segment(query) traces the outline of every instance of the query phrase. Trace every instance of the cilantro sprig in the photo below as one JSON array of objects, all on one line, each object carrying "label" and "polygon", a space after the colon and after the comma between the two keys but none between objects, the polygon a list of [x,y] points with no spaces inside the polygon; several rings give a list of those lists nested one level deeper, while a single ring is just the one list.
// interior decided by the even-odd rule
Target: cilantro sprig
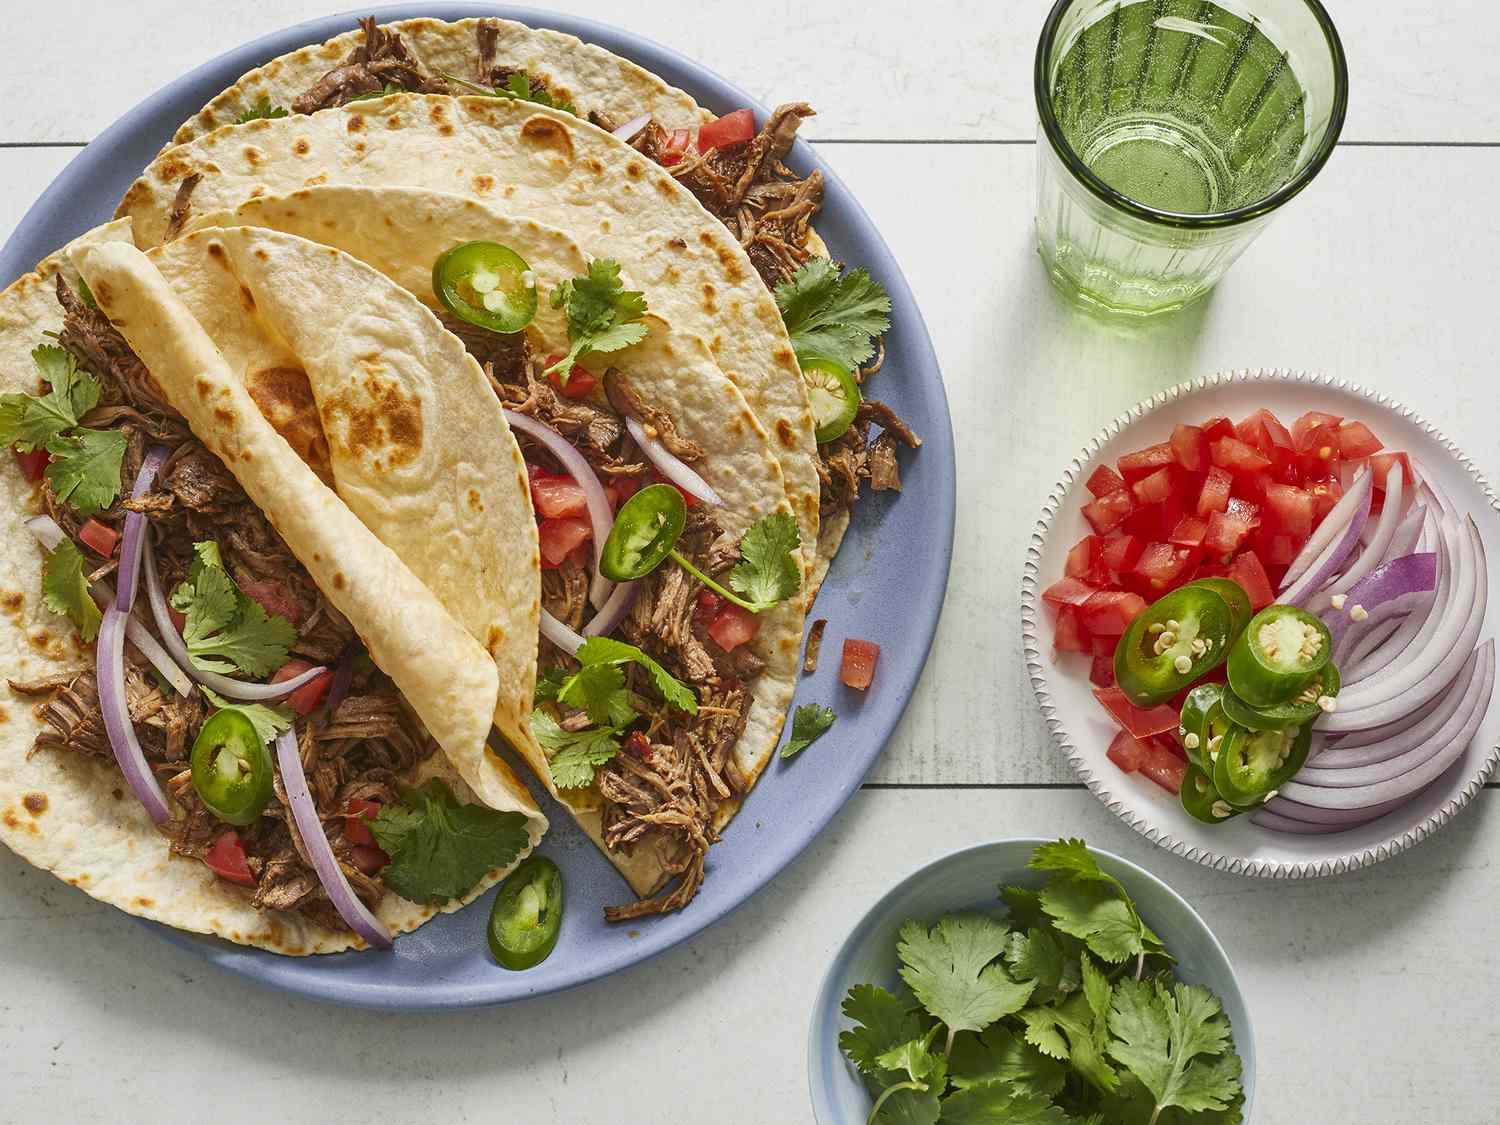
[{"label": "cilantro sprig", "polygon": [[257,100],[239,114],[236,120],[236,124],[245,124],[251,121],[262,119],[277,119],[289,116],[288,110],[282,106],[273,104],[267,93],[261,93]]},{"label": "cilantro sprig", "polygon": [[242,593],[224,567],[216,541],[194,543],[194,556],[187,579],[171,593],[171,606],[186,616],[182,635],[192,662],[199,670],[226,673],[240,672],[252,676],[266,676],[286,662],[291,645],[297,640],[297,628],[285,617],[269,615],[260,604]]},{"label": "cilantro sprig", "polygon": [[897,947],[903,991],[897,994],[873,985],[856,985],[846,996],[842,1011],[853,1026],[839,1035],[839,1047],[861,1073],[874,1100],[867,1125],[1004,1122],[1038,1125],[1235,1125],[1241,1121],[1241,1065],[1221,1002],[1206,989],[1173,980],[1171,957],[1143,921],[1122,884],[1100,868],[1081,840],[1062,840],[1037,848],[1030,867],[1047,875],[1042,888],[1001,888],[1008,913],[966,913],[902,926]]},{"label": "cilantro sprig", "polygon": [[776,512],[761,518],[746,531],[740,542],[740,560],[729,573],[727,589],[704,573],[674,548],[670,556],[697,580],[729,601],[753,613],[759,614],[797,593],[801,585],[801,568],[797,552],[800,547],[800,534],[793,516],[786,512]]},{"label": "cilantro sprig", "polygon": [[775,298],[797,355],[814,355],[831,359],[847,368],[854,369],[874,355],[874,339],[889,328],[890,296],[862,267],[841,275],[838,266],[828,259],[813,258],[800,268],[793,278],[776,286]]},{"label": "cilantro sprig", "polygon": [[522,813],[497,811],[478,805],[461,804],[443,781],[433,777],[420,786],[399,788],[400,804],[384,805],[370,825],[379,847],[390,856],[390,863],[380,871],[386,884],[404,898],[420,904],[441,904],[468,894],[486,874],[511,864],[530,843],[526,818]]},{"label": "cilantro sprig", "polygon": [[553,290],[549,301],[554,309],[566,309],[571,347],[567,354],[545,370],[544,375],[560,374],[564,382],[582,354],[614,352],[630,346],[645,338],[648,328],[640,319],[648,312],[644,292],[625,290],[620,279],[620,263],[612,259],[595,259],[590,262],[587,275],[564,281]]},{"label": "cilantro sprig", "polygon": [[487,87],[449,73],[441,72],[443,79],[475,94],[533,103],[578,116],[578,111],[572,102],[565,98],[556,98],[544,86],[533,90],[526,69],[521,69],[510,74],[504,84]]},{"label": "cilantro sprig", "polygon": [[837,717],[831,709],[818,704],[806,704],[798,707],[794,714],[791,735],[780,756],[784,759],[794,757],[818,739],[832,727]]},{"label": "cilantro sprig", "polygon": [[93,641],[97,636],[102,620],[102,614],[89,592],[87,569],[82,553],[71,539],[64,538],[48,556],[44,564],[42,584],[43,602],[52,612],[68,617],[84,641]]}]

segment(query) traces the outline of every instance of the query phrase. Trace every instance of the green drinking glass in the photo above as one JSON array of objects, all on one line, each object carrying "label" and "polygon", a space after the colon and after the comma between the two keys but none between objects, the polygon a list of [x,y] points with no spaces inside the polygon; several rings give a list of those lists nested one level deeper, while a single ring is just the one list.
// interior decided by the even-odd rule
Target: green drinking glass
[{"label": "green drinking glass", "polygon": [[1348,76],[1342,46],[1328,13],[1314,0],[1058,0],[1043,27],[1035,62],[1035,90],[1039,117],[1036,227],[1039,251],[1054,284],[1070,299],[1091,310],[1117,317],[1145,317],[1181,308],[1206,294],[1281,207],[1313,179],[1334,149],[1346,115]]}]

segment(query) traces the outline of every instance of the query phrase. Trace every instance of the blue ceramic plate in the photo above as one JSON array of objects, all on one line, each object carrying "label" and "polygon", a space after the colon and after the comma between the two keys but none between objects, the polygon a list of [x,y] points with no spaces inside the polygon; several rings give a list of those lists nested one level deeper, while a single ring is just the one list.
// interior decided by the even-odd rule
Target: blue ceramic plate
[{"label": "blue ceramic plate", "polygon": [[[899,929],[909,918],[933,922],[943,914],[969,909],[988,911],[998,909],[997,888],[1002,885],[1040,886],[1045,876],[1026,867],[1034,848],[1045,840],[1024,838],[997,841],[954,852],[922,867],[881,898],[863,917],[840,948],[824,978],[814,1005],[809,1033],[808,1070],[815,1117],[819,1125],[852,1125],[867,1119],[872,1102],[858,1074],[838,1050],[838,1035],[850,1025],[839,1009],[851,986],[868,982],[894,990],[899,984],[896,944]],[[1143,918],[1178,960],[1177,974],[1184,982],[1206,986],[1222,1000],[1243,1065],[1244,1119],[1250,1121],[1256,1073],[1253,1030],[1241,990],[1225,952],[1203,920],[1183,898],[1150,872],[1114,854],[1091,848],[1101,867],[1121,881],[1137,904]]]},{"label": "blue ceramic plate", "polygon": [[[543,802],[552,827],[541,849],[560,864],[566,880],[568,909],[559,945],[547,963],[524,974],[499,969],[488,955],[484,934],[491,896],[398,939],[394,951],[292,959],[157,927],[163,937],[228,969],[281,988],[332,1001],[375,1008],[432,1009],[494,1004],[571,987],[644,961],[718,921],[772,879],[801,852],[857,789],[884,747],[916,685],[938,621],[951,559],[955,504],[952,429],[935,353],[911,292],[878,230],[835,175],[823,166],[828,188],[818,228],[836,258],[867,267],[890,291],[894,307],[879,391],[924,438],[924,447],[903,466],[904,493],[872,495],[862,503],[813,614],[828,618],[827,655],[816,675],[803,679],[795,701],[831,704],[841,719],[815,749],[784,765],[776,758],[712,855],[706,884],[688,910],[613,928],[602,921],[602,907],[630,899],[627,886],[560,807]],[[321,42],[354,26],[355,13],[304,23],[228,52],[169,85],[122,117],[76,157],[33,206],[0,253],[0,278],[8,283],[66,241],[110,217],[117,200],[182,121],[249,69],[305,44]],[[755,103],[744,91],[672,51],[619,29],[540,10],[459,4],[415,4],[373,10],[382,22],[417,16],[444,18],[496,15],[573,34],[631,59],[720,113]],[[847,636],[869,638],[883,646],[877,681],[866,697],[837,682],[839,644]],[[820,164],[812,148],[799,140],[789,162],[801,170]]]}]

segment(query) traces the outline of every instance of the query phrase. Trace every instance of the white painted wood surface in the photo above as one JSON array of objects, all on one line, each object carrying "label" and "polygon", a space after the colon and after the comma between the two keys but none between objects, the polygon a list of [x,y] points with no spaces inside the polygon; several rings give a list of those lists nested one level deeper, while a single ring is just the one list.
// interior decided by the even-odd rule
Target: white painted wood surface
[{"label": "white painted wood surface", "polygon": [[[637,30],[710,64],[768,101],[797,95],[815,103],[822,155],[874,215],[904,266],[935,338],[957,427],[960,515],[950,595],[933,659],[903,724],[867,790],[777,885],[685,947],[612,980],[557,998],[490,1012],[414,1018],[353,1014],[262,991],[166,946],[126,918],[0,854],[0,1121],[115,1121],[131,1105],[161,1121],[342,1120],[364,1110],[387,1119],[790,1122],[806,1120],[805,1032],[816,981],[844,932],[893,880],[945,850],[1001,835],[1072,833],[1146,863],[1198,906],[1230,952],[1249,996],[1261,1062],[1257,1123],[1494,1122],[1500,1079],[1489,1061],[1500,1041],[1493,1015],[1500,923],[1488,903],[1500,849],[1494,789],[1436,840],[1369,873],[1303,886],[1231,880],[1154,851],[1078,788],[1046,738],[1023,675],[1015,608],[1024,540],[1060,467],[1104,423],[1156,389],[1218,368],[1271,365],[1326,370],[1406,399],[1492,470],[1500,450],[1500,405],[1492,375],[1500,344],[1500,223],[1492,203],[1500,164],[1500,103],[1492,97],[1500,17],[1484,0],[1334,2],[1354,76],[1347,140],[1321,177],[1244,257],[1210,304],[1141,334],[1122,335],[1071,314],[1051,294],[1030,245],[1033,167],[1030,66],[1043,0],[908,5],[892,0],[742,5],[670,0],[629,12]],[[326,10],[307,0],[220,3],[206,21],[162,0],[110,6],[74,1],[6,6],[6,117],[0,125],[0,232],[7,232],[81,143],[164,82],[233,45]],[[622,19],[619,8],[591,0],[561,6],[599,19]],[[915,185],[933,205],[913,207]]]}]

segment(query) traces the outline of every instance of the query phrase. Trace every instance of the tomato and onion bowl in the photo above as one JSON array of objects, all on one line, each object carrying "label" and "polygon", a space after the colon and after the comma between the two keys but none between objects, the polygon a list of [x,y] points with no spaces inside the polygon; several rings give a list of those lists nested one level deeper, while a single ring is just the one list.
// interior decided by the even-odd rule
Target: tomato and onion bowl
[{"label": "tomato and onion bowl", "polygon": [[[1122,715],[1098,653],[1113,649],[1112,630],[1168,590],[1204,573],[1225,575],[1245,586],[1257,609],[1274,599],[1296,546],[1269,542],[1288,527],[1312,533],[1331,503],[1300,525],[1310,478],[1304,471],[1295,495],[1277,490],[1278,514],[1219,554],[1187,547],[1192,563],[1177,572],[1176,524],[1197,511],[1165,512],[1159,505],[1172,503],[1149,478],[1168,465],[1202,492],[1215,463],[1242,451],[1230,444],[1194,471],[1183,472],[1181,455],[1172,460],[1173,442],[1196,437],[1181,430],[1224,416],[1230,429],[1218,437],[1245,443],[1234,427],[1267,410],[1288,433],[1299,419],[1321,412],[1356,424],[1345,461],[1368,465],[1378,456],[1381,482],[1399,450],[1408,481],[1413,464],[1469,518],[1483,543],[1500,544],[1496,497],[1468,459],[1426,421],[1388,398],[1324,376],[1276,371],[1244,371],[1211,376],[1164,391],[1109,424],[1071,463],[1047,502],[1029,548],[1023,583],[1022,625],[1028,673],[1050,732],[1086,785],[1128,824],[1175,853],[1214,867],[1257,876],[1297,878],[1331,874],[1367,865],[1411,846],[1445,824],[1476,795],[1500,758],[1500,714],[1486,705],[1476,733],[1451,767],[1402,807],[1358,827],[1332,834],[1290,835],[1264,830],[1245,817],[1208,826],[1186,816],[1172,790],[1180,760],[1169,752],[1170,733],[1121,746]],[[1119,535],[1129,530],[1124,519],[1100,513],[1097,500],[1128,488],[1133,507],[1157,504],[1158,535],[1140,546],[1132,562],[1099,559],[1099,550],[1121,551]],[[1112,608],[1095,601],[1089,626],[1079,631],[1086,591],[1077,588],[1072,606],[1057,583],[1065,578],[1139,600]],[[1493,551],[1477,579],[1493,590],[1498,572]],[[1200,529],[1188,526],[1177,538],[1190,542]],[[1481,641],[1493,636],[1492,622],[1485,620]],[[1105,541],[1087,547],[1091,534]]]}]

